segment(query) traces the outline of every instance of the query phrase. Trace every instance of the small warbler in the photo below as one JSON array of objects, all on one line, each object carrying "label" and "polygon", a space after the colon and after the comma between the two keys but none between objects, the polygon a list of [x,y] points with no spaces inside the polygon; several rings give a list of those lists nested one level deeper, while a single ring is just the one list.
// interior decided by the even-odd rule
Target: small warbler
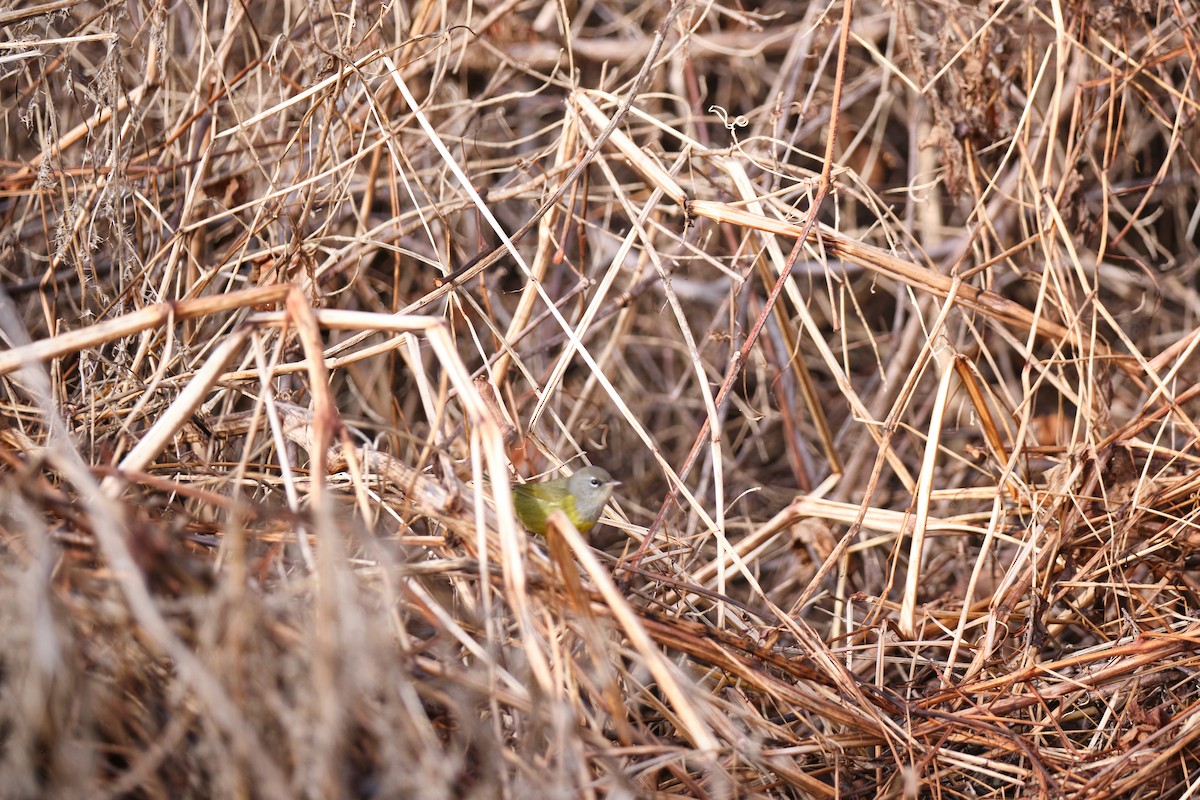
[{"label": "small warbler", "polygon": [[539,535],[545,534],[548,516],[556,509],[561,509],[579,532],[586,534],[598,520],[615,487],[620,484],[606,470],[593,466],[581,469],[569,477],[534,483],[519,484],[513,487],[514,508],[519,519],[528,530]]}]

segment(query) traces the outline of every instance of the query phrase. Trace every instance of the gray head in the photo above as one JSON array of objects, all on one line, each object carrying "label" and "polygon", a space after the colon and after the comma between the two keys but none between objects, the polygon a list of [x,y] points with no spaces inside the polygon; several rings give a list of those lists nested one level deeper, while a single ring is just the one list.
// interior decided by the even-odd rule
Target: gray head
[{"label": "gray head", "polygon": [[620,483],[614,480],[609,472],[602,468],[591,466],[577,471],[568,479],[567,490],[574,500],[577,514],[582,520],[593,523],[598,519],[605,505],[612,495],[613,488]]}]

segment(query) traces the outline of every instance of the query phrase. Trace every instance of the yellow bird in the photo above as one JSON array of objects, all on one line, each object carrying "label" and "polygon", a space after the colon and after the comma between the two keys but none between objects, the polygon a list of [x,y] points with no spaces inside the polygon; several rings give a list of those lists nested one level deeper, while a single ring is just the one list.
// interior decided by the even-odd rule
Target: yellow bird
[{"label": "yellow bird", "polygon": [[593,466],[581,469],[569,477],[534,483],[519,484],[513,487],[513,498],[516,514],[526,528],[533,533],[545,535],[548,516],[556,509],[561,509],[579,532],[586,534],[597,522],[615,487],[620,484],[603,468]]}]

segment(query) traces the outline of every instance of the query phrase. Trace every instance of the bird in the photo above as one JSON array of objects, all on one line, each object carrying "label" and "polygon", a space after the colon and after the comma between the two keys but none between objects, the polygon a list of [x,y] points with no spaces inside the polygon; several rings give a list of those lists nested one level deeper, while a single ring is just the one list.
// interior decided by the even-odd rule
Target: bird
[{"label": "bird", "polygon": [[607,470],[593,465],[579,470],[570,476],[542,482],[520,484],[513,487],[514,508],[519,519],[528,530],[539,535],[545,535],[549,515],[556,509],[561,509],[579,532],[586,534],[597,522],[614,489],[620,482],[615,480]]}]

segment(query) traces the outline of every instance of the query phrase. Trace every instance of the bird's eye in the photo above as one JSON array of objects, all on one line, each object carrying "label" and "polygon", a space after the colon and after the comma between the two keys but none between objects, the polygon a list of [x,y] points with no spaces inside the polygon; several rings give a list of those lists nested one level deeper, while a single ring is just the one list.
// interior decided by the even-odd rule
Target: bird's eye
[{"label": "bird's eye", "polygon": [[595,477],[594,476],[591,480],[591,484],[595,487],[599,487],[601,483],[599,479]]}]

